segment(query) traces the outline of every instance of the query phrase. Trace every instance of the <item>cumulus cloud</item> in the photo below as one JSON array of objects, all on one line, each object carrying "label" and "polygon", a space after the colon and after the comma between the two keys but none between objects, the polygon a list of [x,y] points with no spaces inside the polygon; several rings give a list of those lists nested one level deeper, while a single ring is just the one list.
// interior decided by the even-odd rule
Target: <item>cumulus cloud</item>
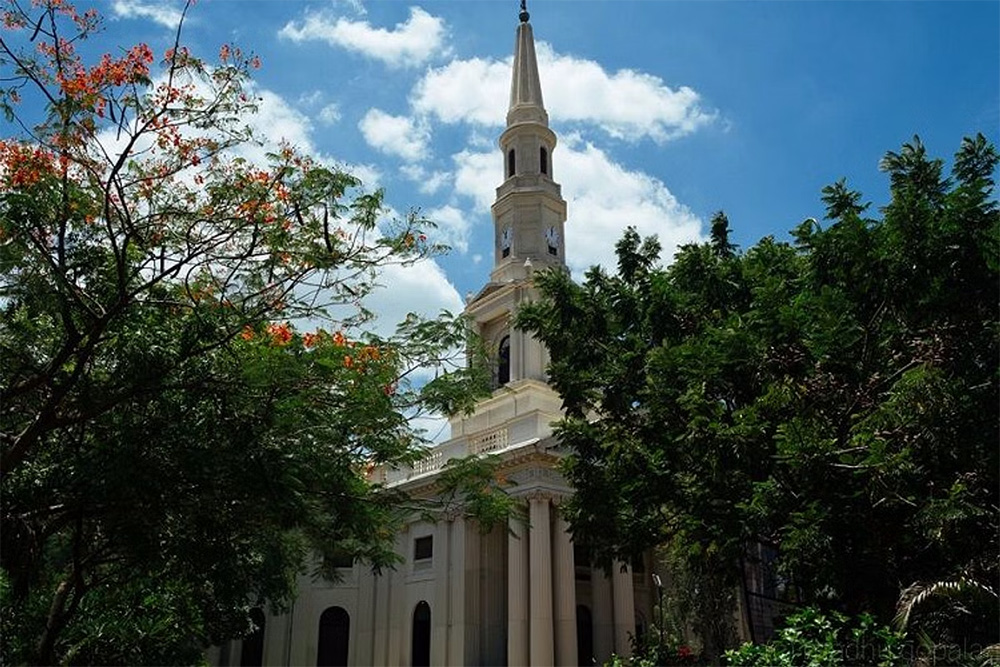
[{"label": "cumulus cloud", "polygon": [[[547,43],[539,42],[537,48],[540,74],[543,84],[546,107],[553,122],[593,124],[612,137],[628,140],[647,138],[660,142],[691,133],[715,119],[715,111],[703,109],[699,93],[686,86],[671,88],[659,77],[629,69],[607,72],[598,62],[556,53]],[[445,123],[467,122],[481,126],[500,127],[504,121],[512,61],[508,58],[503,61],[475,58],[467,60],[455,60],[441,67],[429,69],[412,91],[411,103],[416,112],[435,117]]]},{"label": "cumulus cloud", "polygon": [[[411,106],[419,113],[433,116],[445,123],[465,122],[499,128],[504,122],[510,87],[512,59],[504,61],[473,58],[468,60],[456,59],[440,67],[429,69],[415,86],[411,95]],[[545,89],[546,101],[548,106],[548,79],[540,72]]]},{"label": "cumulus cloud", "polygon": [[452,174],[446,171],[433,170],[429,170],[419,164],[405,164],[400,169],[401,174],[408,180],[415,183],[419,191],[423,194],[432,195],[438,192],[443,187],[451,181]]},{"label": "cumulus cloud", "polygon": [[470,228],[470,216],[451,204],[440,207],[425,212],[425,217],[438,226],[430,233],[437,237],[433,240],[443,243],[460,252],[464,253],[468,251],[468,236]]},{"label": "cumulus cloud", "polygon": [[336,103],[331,103],[324,106],[319,112],[317,117],[319,121],[325,125],[332,125],[336,123],[341,119],[341,115],[339,107]]},{"label": "cumulus cloud", "polygon": [[502,159],[498,152],[494,150],[487,152],[475,151],[466,149],[453,156],[455,164],[455,189],[456,193],[469,197],[473,200],[476,210],[489,210],[495,200],[496,188],[503,180]]},{"label": "cumulus cloud", "polygon": [[419,7],[411,7],[408,19],[390,29],[374,27],[367,21],[356,21],[341,17],[335,17],[328,12],[308,14],[302,21],[290,21],[278,32],[279,36],[297,42],[316,40],[372,58],[394,67],[420,65],[445,50],[443,45],[446,29],[443,19],[431,15]]},{"label": "cumulus cloud", "polygon": [[[611,268],[615,265],[614,244],[627,226],[635,226],[641,235],[658,235],[664,249],[664,261],[670,261],[678,245],[702,240],[700,220],[674,197],[662,181],[640,171],[633,171],[614,161],[605,151],[571,134],[564,138],[563,144],[553,158],[556,178],[563,184],[563,195],[568,205],[568,218],[566,230],[567,262],[577,276],[595,263]],[[456,193],[471,199],[475,210],[486,210],[495,198],[495,188],[500,179],[497,154],[466,151],[456,154]]]},{"label": "cumulus cloud", "polygon": [[115,0],[112,4],[112,12],[115,16],[123,18],[144,18],[149,19],[167,28],[174,29],[179,25],[182,17],[180,6],[175,3],[160,1],[145,2],[141,0]]},{"label": "cumulus cloud", "polygon": [[379,287],[364,299],[364,305],[375,313],[374,329],[379,335],[387,336],[393,332],[397,324],[402,322],[410,312],[432,316],[444,309],[454,313],[462,312],[464,305],[457,291],[436,261],[426,260],[409,266],[393,265],[384,268],[378,278]]},{"label": "cumulus cloud", "polygon": [[384,153],[397,156],[409,161],[417,161],[426,155],[427,146],[430,136],[429,128],[425,123],[405,116],[393,116],[373,107],[367,112],[358,125],[366,142],[371,146]]}]

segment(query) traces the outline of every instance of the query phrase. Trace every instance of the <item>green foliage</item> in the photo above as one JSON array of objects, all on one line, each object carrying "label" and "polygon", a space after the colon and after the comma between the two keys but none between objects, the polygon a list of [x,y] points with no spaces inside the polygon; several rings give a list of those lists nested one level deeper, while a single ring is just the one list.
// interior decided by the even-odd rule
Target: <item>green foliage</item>
[{"label": "green foliage", "polygon": [[518,513],[517,501],[506,492],[515,483],[507,479],[500,471],[501,459],[496,455],[473,456],[448,460],[437,480],[437,485],[444,504],[444,513],[460,512],[465,515],[476,519],[483,534],[488,533],[495,525],[505,525],[509,517]]},{"label": "green foliage", "polygon": [[[792,232],[793,244],[766,238],[742,253],[728,245],[728,219],[715,216],[711,243],[684,246],[667,269],[655,265],[657,243],[629,230],[618,244],[618,273],[592,268],[579,286],[562,273],[541,274],[535,279],[543,298],[518,312],[518,325],[536,334],[551,351],[550,377],[567,410],[557,432],[572,453],[565,470],[577,492],[568,509],[576,539],[593,550],[600,563],[668,543],[693,576],[709,577],[719,610],[742,576],[739,564],[748,545],[761,541],[778,546],[778,573],[814,604],[855,614],[869,612],[888,624],[902,588],[916,581],[948,580],[961,574],[985,583],[996,579],[995,545],[1000,489],[996,408],[1000,401],[997,381],[1000,223],[993,187],[998,153],[981,135],[963,141],[946,179],[943,161],[929,158],[918,138],[884,160],[893,198],[877,218],[866,217],[868,204],[842,180],[822,192],[830,221],[824,226],[810,218]],[[714,615],[707,607],[696,614],[699,634],[730,641],[710,627]],[[996,635],[996,609],[987,612],[985,641]],[[965,624],[974,639],[982,626]]]},{"label": "green foliage", "polygon": [[894,667],[908,665],[903,637],[889,628],[878,624],[871,615],[863,614],[852,620],[837,612],[823,613],[813,608],[806,608],[789,617],[773,639],[765,644],[745,643],[738,649],[727,651],[725,655],[726,664],[738,667],[799,667],[803,666],[826,667],[851,666]]},{"label": "green foliage", "polygon": [[[409,464],[423,455],[423,439],[409,427],[409,418],[430,410],[460,410],[483,388],[476,370],[449,373],[468,336],[464,320],[446,313],[431,321],[410,316],[392,337],[365,333],[365,302],[383,266],[416,262],[440,249],[426,238],[431,224],[413,215],[386,223],[381,191],[366,192],[358,179],[281,146],[265,156],[240,119],[254,110],[246,85],[256,58],[224,46],[218,65],[208,66],[177,44],[158,62],[145,44],[89,65],[72,46],[98,28],[98,17],[56,1],[5,4],[0,61],[6,73],[0,101],[26,131],[0,142],[0,405],[2,659],[4,663],[170,664],[195,662],[205,645],[245,634],[252,605],[285,606],[311,553],[320,555],[318,574],[334,575],[330,562],[344,554],[379,568],[394,564],[393,530],[411,509],[396,492],[369,481],[372,466]],[[31,94],[47,112],[41,120],[20,116],[18,98]],[[420,368],[438,377],[424,387],[412,381]]]}]

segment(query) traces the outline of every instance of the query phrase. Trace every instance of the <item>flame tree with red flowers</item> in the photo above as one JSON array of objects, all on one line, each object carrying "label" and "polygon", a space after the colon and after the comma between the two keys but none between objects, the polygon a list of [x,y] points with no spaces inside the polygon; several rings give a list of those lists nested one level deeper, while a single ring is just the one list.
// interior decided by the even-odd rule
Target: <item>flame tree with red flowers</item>
[{"label": "flame tree with red flowers", "polygon": [[[366,333],[364,300],[387,264],[416,262],[440,250],[428,238],[430,223],[414,215],[385,224],[382,193],[363,190],[357,178],[300,154],[291,146],[276,146],[260,161],[261,145],[241,120],[255,110],[249,72],[260,64],[254,55],[223,45],[216,64],[207,64],[177,41],[163,54],[142,44],[87,62],[81,43],[100,29],[100,18],[62,0],[4,1],[0,41],[0,106],[12,131],[0,141],[0,468],[2,476],[2,660],[6,663],[160,664],[197,661],[206,645],[247,632],[251,606],[286,604],[309,554],[350,556],[380,567],[393,563],[392,534],[409,502],[367,480],[371,466],[404,464],[420,457],[422,440],[408,420],[422,410],[455,411],[477,397],[479,367],[454,369],[452,357],[467,344],[464,322],[447,314],[434,321],[411,317],[388,339]],[[420,386],[410,380],[427,367],[437,379]]]}]

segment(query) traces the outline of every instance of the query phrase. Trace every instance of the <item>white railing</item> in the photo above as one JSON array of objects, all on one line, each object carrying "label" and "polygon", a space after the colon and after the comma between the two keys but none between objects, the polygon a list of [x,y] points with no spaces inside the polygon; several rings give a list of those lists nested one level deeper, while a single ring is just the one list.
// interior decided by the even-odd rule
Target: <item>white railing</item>
[{"label": "white railing", "polygon": [[468,440],[457,440],[429,451],[426,456],[409,467],[395,469],[384,467],[380,467],[371,473],[371,480],[389,485],[399,483],[413,478],[440,470],[448,460],[461,456],[493,453],[505,449],[509,444],[508,428],[499,428],[477,436]]},{"label": "white railing", "polygon": [[426,457],[414,463],[411,469],[411,474],[418,475],[437,470],[442,467],[445,461],[444,453],[439,451],[431,451]]},{"label": "white railing", "polygon": [[478,454],[494,452],[505,449],[509,443],[509,436],[507,428],[501,428],[486,433],[469,440],[468,450],[470,454]]}]

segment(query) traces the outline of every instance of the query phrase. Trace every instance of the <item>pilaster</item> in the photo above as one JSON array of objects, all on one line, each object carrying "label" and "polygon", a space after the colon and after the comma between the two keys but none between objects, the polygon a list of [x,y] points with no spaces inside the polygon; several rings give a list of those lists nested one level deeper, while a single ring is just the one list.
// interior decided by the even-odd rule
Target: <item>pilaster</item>
[{"label": "pilaster", "polygon": [[431,648],[430,652],[431,664],[438,665],[450,664],[448,657],[450,617],[449,615],[450,589],[452,584],[450,563],[451,551],[449,546],[452,523],[451,517],[445,517],[436,523],[433,543],[434,593],[431,620]]},{"label": "pilaster", "polygon": [[470,594],[476,592],[467,589],[467,572],[469,568],[467,545],[467,523],[465,517],[459,516],[452,521],[449,539],[449,570],[448,574],[449,588],[448,611],[448,650],[445,664],[459,666],[467,664],[466,642],[467,633],[466,620],[466,605]]},{"label": "pilaster", "polygon": [[555,523],[554,566],[555,620],[556,664],[565,667],[574,667],[578,666],[576,615],[576,586],[572,539],[568,524],[557,508]]},{"label": "pilaster", "polygon": [[528,647],[528,602],[529,598],[528,587],[528,532],[523,522],[518,517],[511,517],[509,525],[510,531],[508,549],[508,657],[507,664],[511,667],[525,667],[529,666]]},{"label": "pilaster", "polygon": [[552,560],[551,543],[550,506],[551,495],[546,493],[534,493],[529,495],[530,509],[530,580],[531,584],[530,597],[530,658],[532,667],[554,665],[553,634]]}]

